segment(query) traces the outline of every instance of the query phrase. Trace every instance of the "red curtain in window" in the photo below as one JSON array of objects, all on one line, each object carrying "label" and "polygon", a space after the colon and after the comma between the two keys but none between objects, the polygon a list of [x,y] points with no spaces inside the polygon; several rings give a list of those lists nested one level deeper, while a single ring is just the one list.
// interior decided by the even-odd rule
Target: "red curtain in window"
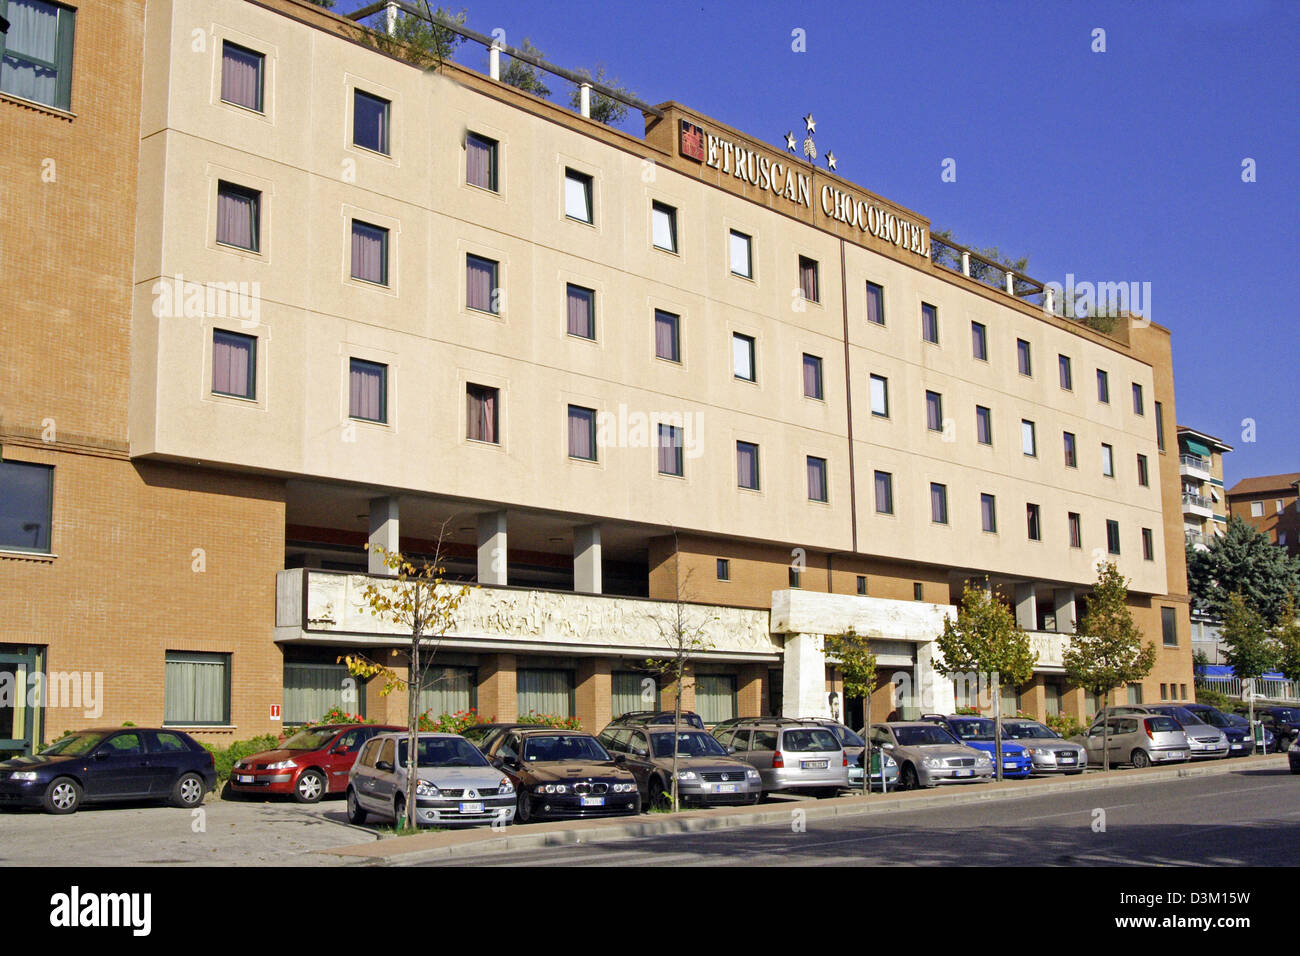
[{"label": "red curtain in window", "polygon": [[818,301],[817,278],[817,268],[815,263],[804,261],[800,261],[800,285],[803,298],[810,301]]},{"label": "red curtain in window", "polygon": [[469,439],[494,443],[498,443],[497,428],[497,389],[472,386],[467,391],[467,435]]}]

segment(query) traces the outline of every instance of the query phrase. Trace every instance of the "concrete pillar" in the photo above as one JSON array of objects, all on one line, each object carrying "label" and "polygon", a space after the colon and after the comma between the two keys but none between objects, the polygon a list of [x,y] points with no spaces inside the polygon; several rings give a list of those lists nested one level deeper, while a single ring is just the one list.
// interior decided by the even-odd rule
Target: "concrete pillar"
[{"label": "concrete pillar", "polygon": [[396,3],[389,2],[385,9],[385,27],[387,35],[391,37],[395,33],[398,11]]},{"label": "concrete pillar", "polygon": [[1007,294],[1014,296],[1015,292],[1014,287],[1014,273],[1008,270],[1005,274],[1006,283],[1005,288]]},{"label": "concrete pillar", "polygon": [[952,714],[956,708],[954,685],[952,679],[939,674],[933,663],[939,652],[934,641],[917,645],[913,685],[913,700],[898,700],[898,709],[903,713],[904,719],[913,718],[920,713]]},{"label": "concrete pillar", "polygon": [[961,269],[963,274],[970,277],[970,256],[969,252],[962,251],[961,256]]},{"label": "concrete pillar", "polygon": [[782,717],[829,717],[830,713],[826,690],[826,664],[822,635],[793,633],[785,635],[783,676]]},{"label": "concrete pillar", "polygon": [[1056,588],[1054,592],[1054,607],[1055,625],[1057,633],[1065,633],[1072,634],[1076,632],[1076,626],[1075,593],[1073,589],[1065,588]]},{"label": "concrete pillar", "polygon": [[1017,626],[1024,630],[1033,631],[1037,630],[1037,608],[1035,587],[1034,582],[1023,582],[1015,584],[1015,612]]},{"label": "concrete pillar", "polygon": [[1044,289],[1044,306],[1046,311],[1051,312],[1055,312],[1055,302],[1054,289],[1049,287]]},{"label": "concrete pillar", "polygon": [[484,722],[511,722],[517,719],[516,656],[511,654],[491,654],[484,657],[478,669],[477,702],[477,711]]},{"label": "concrete pillar", "polygon": [[506,512],[500,511],[479,515],[478,522],[477,579],[479,585],[494,585],[503,586],[507,584],[507,527]]},{"label": "concrete pillar", "polygon": [[[380,723],[406,726],[408,721],[408,694],[404,684],[400,684],[388,695],[381,695],[386,680],[381,676],[375,676],[366,683],[366,718]],[[404,681],[409,675],[409,662],[406,655],[394,649],[377,651],[371,659],[388,666]],[[317,715],[312,719],[318,719],[321,715]]]},{"label": "concrete pillar", "polygon": [[1076,687],[1067,687],[1061,695],[1061,713],[1074,717],[1082,722],[1087,723],[1087,696],[1084,689]]},{"label": "concrete pillar", "polygon": [[1043,679],[1041,675],[1035,674],[1030,683],[1022,692],[1021,705],[1022,709],[1038,720],[1043,720],[1046,715],[1046,709]]},{"label": "concrete pillar", "polygon": [[599,733],[612,719],[612,680],[610,659],[605,658],[580,658],[575,675],[575,704],[576,714],[586,732]]},{"label": "concrete pillar", "polygon": [[574,531],[574,590],[579,593],[602,594],[601,535],[599,525],[578,526]]},{"label": "concrete pillar", "polygon": [[496,81],[500,81],[500,57],[501,49],[499,41],[494,41],[489,49],[489,64],[490,70],[489,74],[491,78]]},{"label": "concrete pillar", "polygon": [[368,566],[369,573],[383,575],[395,575],[396,571],[387,567],[385,563],[385,557],[380,548],[389,553],[399,552],[399,505],[397,497],[379,497],[370,500]]},{"label": "concrete pillar", "polygon": [[590,118],[591,112],[591,94],[592,88],[589,83],[582,83],[580,86],[580,112],[583,117]]}]

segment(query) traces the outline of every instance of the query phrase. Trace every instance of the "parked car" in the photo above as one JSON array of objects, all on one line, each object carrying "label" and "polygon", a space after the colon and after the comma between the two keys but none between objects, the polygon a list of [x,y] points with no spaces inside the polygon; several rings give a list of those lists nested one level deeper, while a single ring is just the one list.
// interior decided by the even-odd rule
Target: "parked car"
[{"label": "parked car", "polygon": [[716,737],[723,746],[734,750],[736,756],[755,767],[760,774],[764,793],[776,791],[809,792],[821,797],[831,797],[848,786],[848,757],[836,736],[828,729],[811,722],[789,718],[758,718],[741,722],[723,730]]},{"label": "parked car", "polygon": [[1071,775],[1082,773],[1087,766],[1087,753],[1084,747],[1065,739],[1041,722],[1020,718],[1004,718],[1002,724],[1004,738],[1022,746],[1032,762],[1032,773],[1061,773]]},{"label": "parked car", "polygon": [[517,795],[517,821],[524,823],[537,819],[577,818],[640,814],[641,802],[638,783],[633,773],[613,757],[594,736],[580,732],[533,726],[525,729],[514,729],[496,738],[489,753],[493,765],[504,771],[514,784]]},{"label": "parked car", "polygon": [[[994,719],[971,715],[923,715],[921,720],[945,727],[962,743],[988,754],[991,760],[996,760],[996,723]],[[1003,777],[1024,778],[1029,776],[1033,768],[1033,761],[1023,746],[1006,740],[1005,735],[1002,745]]]},{"label": "parked car", "polygon": [[1300,774],[1300,739],[1292,744],[1287,753],[1290,771],[1293,774]]},{"label": "parked car", "polygon": [[[1135,768],[1145,768],[1153,763],[1182,762],[1189,760],[1190,752],[1185,732],[1174,718],[1158,714],[1136,714],[1109,718],[1109,764],[1131,763]],[[1107,743],[1104,723],[1095,723],[1087,732],[1085,744],[1090,764],[1102,765]]]},{"label": "parked car", "polygon": [[328,793],[342,793],[346,791],[349,773],[363,745],[377,734],[405,730],[397,725],[333,724],[304,727],[285,740],[279,747],[243,758],[235,763],[228,784],[233,794],[266,794],[291,795],[299,803],[315,803]]},{"label": "parked car", "polygon": [[[674,711],[634,711],[621,714],[612,722],[622,724],[632,723],[651,724],[663,724],[672,725],[676,722]],[[681,713],[681,723],[694,727],[700,730],[705,730],[706,726],[702,718],[695,712],[684,709]]]},{"label": "parked car", "polygon": [[1276,750],[1282,751],[1287,749],[1300,738],[1300,708],[1284,706],[1255,707],[1255,718],[1263,723],[1266,729],[1272,731],[1276,739]]},{"label": "parked car", "polygon": [[110,728],[76,732],[55,742],[38,754],[0,761],[0,807],[41,807],[51,814],[71,814],[84,804],[156,799],[184,808],[198,807],[217,783],[214,755],[182,731],[163,728]]},{"label": "parked car", "polygon": [[[1240,728],[1249,738],[1253,752],[1254,745],[1254,736],[1251,732],[1249,719],[1244,715],[1231,712],[1222,712],[1225,718],[1236,728]],[[1264,726],[1264,751],[1270,754],[1279,752],[1277,745],[1277,738],[1269,728]]]},{"label": "parked car", "polygon": [[670,805],[674,738],[677,746],[678,796],[682,803],[716,804],[757,803],[762,795],[762,782],[758,770],[733,756],[711,735],[690,725],[674,726],[657,723],[623,723],[616,721],[608,726],[598,737],[603,746],[629,769],[637,779],[643,807],[662,807]]},{"label": "parked car", "polygon": [[900,789],[909,790],[932,787],[948,783],[986,781],[992,777],[994,772],[992,760],[986,752],[967,746],[959,741],[944,727],[926,721],[892,721],[871,726],[872,743],[886,751],[900,766]]},{"label": "parked car", "polygon": [[[469,741],[456,734],[421,732],[416,741],[416,825],[473,824],[514,819],[516,794],[513,781],[496,767]],[[409,737],[406,732],[381,734],[367,741],[349,772],[346,790],[348,820],[355,824],[363,824],[372,812],[400,824],[406,817],[406,792]]]},{"label": "parked car", "polygon": [[543,726],[535,723],[507,722],[475,725],[462,731],[460,734],[486,754],[498,738],[510,730],[527,729]]},{"label": "parked car", "polygon": [[[813,717],[805,720],[827,728],[835,735],[848,756],[849,786],[854,789],[860,789],[863,785],[865,742],[861,735],[839,722],[829,718]],[[897,762],[887,755],[884,764],[884,786],[897,786],[899,773]],[[872,784],[873,788],[881,783],[881,772],[880,761],[877,756],[878,751],[873,749]]]},{"label": "parked car", "polygon": [[1182,705],[1160,704],[1149,707],[1151,712],[1172,717],[1180,724],[1187,738],[1191,759],[1215,759],[1227,757],[1231,751],[1231,744],[1225,732],[1205,722],[1195,713]]},{"label": "parked car", "polygon": [[1249,722],[1243,718],[1239,723],[1230,716],[1210,705],[1195,703],[1184,704],[1184,708],[1206,724],[1222,731],[1227,739],[1229,746],[1229,757],[1245,756],[1253,753],[1255,748],[1253,736],[1249,732]]}]

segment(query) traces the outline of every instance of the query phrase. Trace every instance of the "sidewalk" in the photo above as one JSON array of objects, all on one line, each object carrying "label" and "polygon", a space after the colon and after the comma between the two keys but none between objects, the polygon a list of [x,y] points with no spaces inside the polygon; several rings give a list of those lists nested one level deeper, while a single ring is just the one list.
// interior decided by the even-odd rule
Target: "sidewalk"
[{"label": "sidewalk", "polygon": [[1071,778],[1040,778],[896,793],[848,796],[821,800],[791,800],[746,807],[684,811],[676,814],[654,814],[601,820],[559,821],[498,828],[479,827],[388,838],[362,844],[313,851],[317,854],[338,856],[342,865],[376,865],[475,856],[487,852],[602,842],[648,836],[789,823],[793,811],[800,811],[810,820],[924,808],[1147,783],[1155,784],[1179,778],[1288,767],[1285,753],[1261,756],[1215,760],[1203,763],[1110,772],[1092,771]]}]

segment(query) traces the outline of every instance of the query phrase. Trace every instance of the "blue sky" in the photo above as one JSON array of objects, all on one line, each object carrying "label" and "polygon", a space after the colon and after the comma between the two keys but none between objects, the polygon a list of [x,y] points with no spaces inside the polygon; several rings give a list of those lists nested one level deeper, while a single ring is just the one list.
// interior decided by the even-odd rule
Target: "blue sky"
[{"label": "blue sky", "polygon": [[[1300,2],[1281,0],[1145,2],[813,2],[545,1],[480,0],[464,4],[468,26],[485,34],[502,27],[511,46],[527,37],[557,66],[601,66],[649,103],[676,100],[778,146],[789,128],[802,135],[801,116],[814,113],[818,148],[835,150],[840,175],[922,214],[964,243],[1029,257],[1028,274],[1039,280],[1151,282],[1152,320],[1172,329],[1178,422],[1216,435],[1236,447],[1225,461],[1227,484],[1246,476],[1300,471],[1300,446],[1292,432],[1300,412],[1300,339],[1294,295],[1300,203],[1296,164],[1300,139]],[[456,57],[472,68],[486,69],[486,54],[473,45]],[[956,160],[956,182],[941,182],[942,163]],[[1242,162],[1254,159],[1256,182],[1242,182]],[[805,30],[806,52],[792,50],[795,29]],[[1092,52],[1096,29],[1105,30],[1105,52]],[[552,98],[567,98],[568,84],[555,79]],[[1254,421],[1254,441],[1245,441],[1243,419]],[[337,13],[363,4],[339,0]]]}]

